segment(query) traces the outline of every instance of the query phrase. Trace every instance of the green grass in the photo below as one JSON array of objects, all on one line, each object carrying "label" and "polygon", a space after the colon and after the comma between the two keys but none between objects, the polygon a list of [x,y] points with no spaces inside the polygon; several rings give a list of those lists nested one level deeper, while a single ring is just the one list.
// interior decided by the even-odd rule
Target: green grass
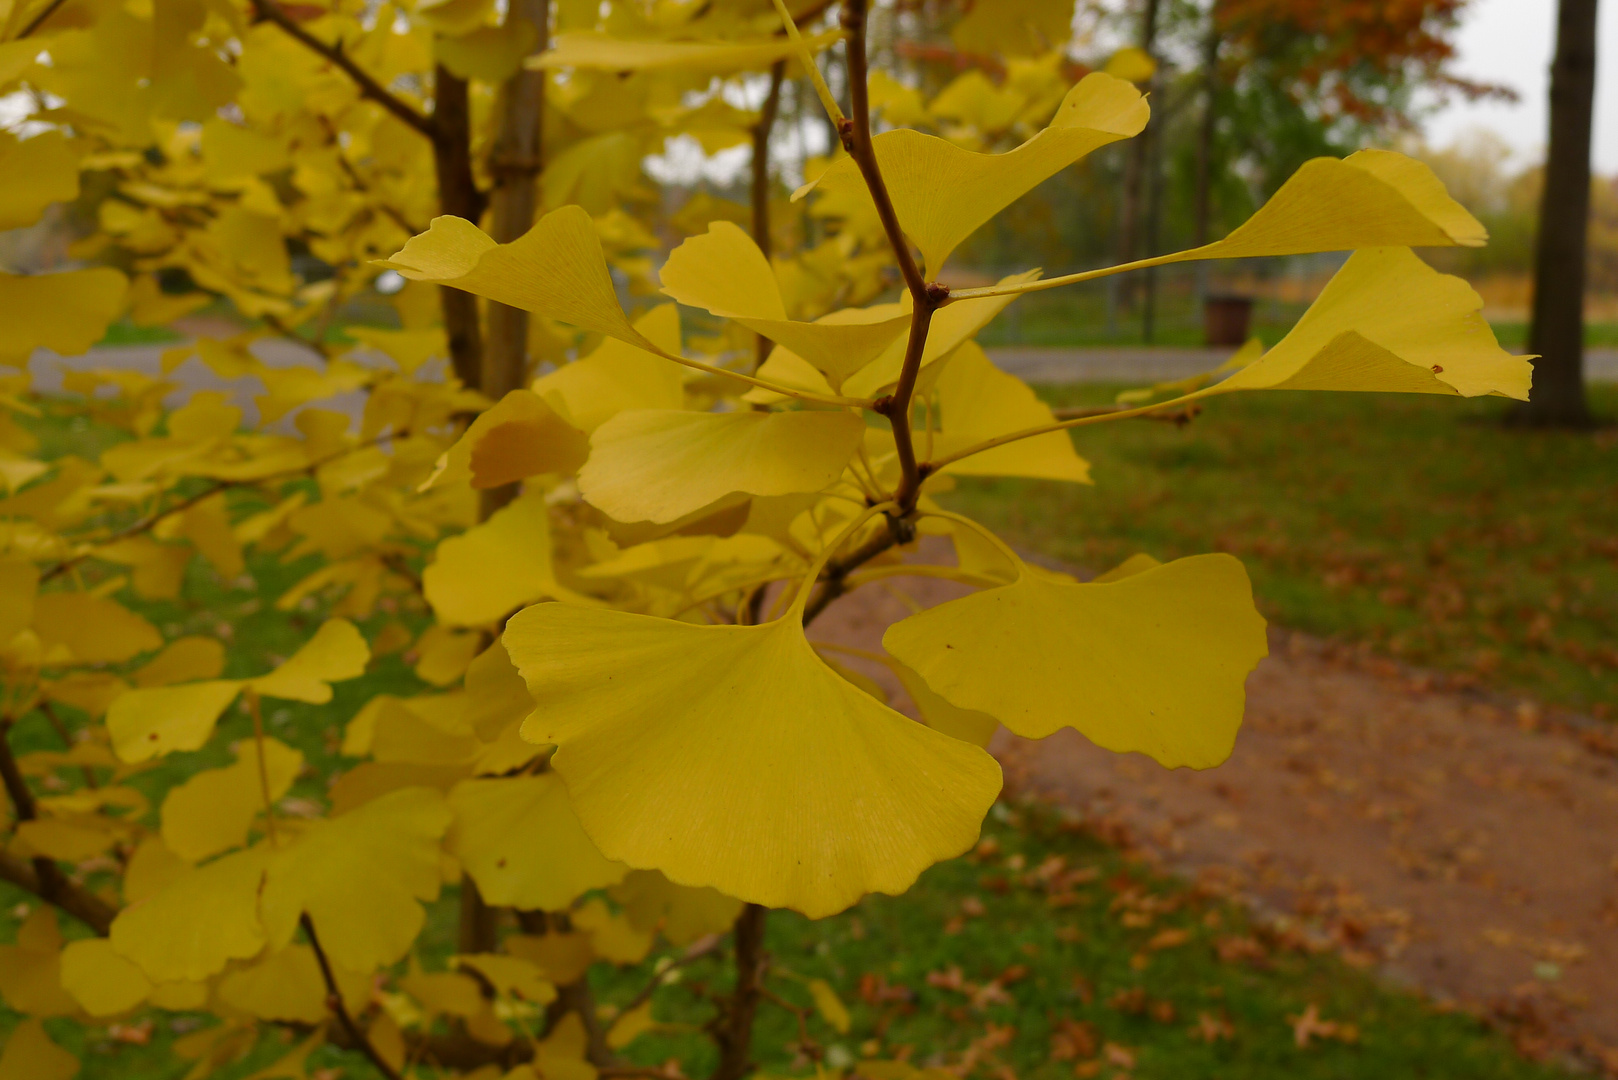
[{"label": "green grass", "polygon": [[[1034,549],[1083,567],[1102,570],[1141,550],[1163,559],[1216,550],[1233,552],[1247,563],[1261,611],[1284,626],[1373,645],[1394,656],[1609,716],[1618,705],[1618,479],[1613,467],[1618,429],[1582,433],[1522,431],[1500,427],[1501,403],[1408,395],[1271,393],[1218,398],[1186,428],[1137,420],[1076,431],[1076,446],[1093,464],[1094,487],[1018,481],[965,481],[945,501]],[[1075,404],[1110,400],[1114,387],[1048,389],[1052,402]],[[1618,413],[1618,388],[1594,386],[1593,405],[1606,416]]]},{"label": "green grass", "polygon": [[169,344],[178,342],[182,339],[181,335],[167,327],[159,326],[138,326],[124,318],[109,325],[103,337],[96,345],[103,347],[109,347],[156,344]]}]

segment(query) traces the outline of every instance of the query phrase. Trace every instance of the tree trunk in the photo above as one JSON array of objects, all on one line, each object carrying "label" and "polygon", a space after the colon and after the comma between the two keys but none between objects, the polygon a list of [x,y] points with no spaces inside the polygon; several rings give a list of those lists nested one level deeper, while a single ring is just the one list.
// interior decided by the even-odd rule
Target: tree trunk
[{"label": "tree trunk", "polygon": [[[475,185],[471,156],[471,124],[467,82],[440,65],[435,69],[434,108],[434,155],[441,213],[479,223],[484,207],[484,198]],[[454,371],[465,385],[480,388],[482,373],[482,337],[476,296],[460,290],[440,287],[445,329]]]},{"label": "tree trunk", "polygon": [[[1219,37],[1216,11],[1209,11],[1210,22],[1203,45],[1204,100],[1198,135],[1193,214],[1193,248],[1202,246],[1209,242],[1212,207],[1213,142],[1217,117],[1218,65]],[[1196,263],[1196,298],[1199,306],[1206,303],[1209,292],[1209,262],[1204,260]]]},{"label": "tree trunk", "polygon": [[1534,295],[1529,350],[1536,355],[1532,400],[1512,410],[1515,422],[1544,426],[1586,426],[1590,421],[1583,381],[1583,310],[1591,171],[1590,158],[1596,61],[1597,0],[1560,0],[1556,51],[1551,70],[1549,140],[1535,257]]},{"label": "tree trunk", "polygon": [[[769,142],[778,115],[786,61],[778,61],[772,66],[770,86],[758,119],[751,131],[752,156],[751,163],[751,203],[753,237],[768,264],[773,252],[770,206]],[[762,335],[756,335],[755,371],[763,364],[772,348],[771,342]]]},{"label": "tree trunk", "polygon": [[743,908],[734,925],[734,953],[736,972],[736,984],[715,1029],[716,1040],[720,1051],[720,1062],[710,1080],[741,1080],[753,1069],[751,1057],[753,1024],[762,993],[763,939],[768,908],[749,903]]},{"label": "tree trunk", "polygon": [[[1126,263],[1137,259],[1140,242],[1139,227],[1144,201],[1144,191],[1149,163],[1150,142],[1156,125],[1149,120],[1148,128],[1131,142],[1125,168],[1122,203],[1120,208],[1117,262]],[[1149,55],[1153,54],[1160,0],[1144,0],[1139,47]],[[1128,307],[1132,299],[1126,277],[1113,278],[1117,283],[1117,295],[1123,306]]]},{"label": "tree trunk", "polygon": [[[537,182],[543,166],[542,122],[545,99],[546,72],[521,69],[503,84],[500,97],[500,129],[490,156],[489,170],[495,180],[490,200],[492,238],[503,244],[523,236],[533,225],[538,207]],[[480,382],[482,391],[494,401],[523,386],[527,376],[529,315],[526,311],[490,301],[487,305],[488,338],[484,351]],[[506,21],[526,20],[537,30],[536,52],[546,49],[549,37],[549,0],[511,0]],[[518,493],[518,484],[482,491],[481,507],[484,518],[511,501]]]}]

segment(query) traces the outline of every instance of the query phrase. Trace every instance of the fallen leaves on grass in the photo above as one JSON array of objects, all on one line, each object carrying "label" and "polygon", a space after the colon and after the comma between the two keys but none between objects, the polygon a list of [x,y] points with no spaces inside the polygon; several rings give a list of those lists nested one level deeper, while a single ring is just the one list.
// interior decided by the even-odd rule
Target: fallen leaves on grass
[{"label": "fallen leaves on grass", "polygon": [[1310,1003],[1301,1015],[1287,1017],[1287,1021],[1291,1026],[1295,1045],[1302,1050],[1308,1048],[1314,1039],[1330,1039],[1352,1044],[1359,1040],[1359,1028],[1352,1023],[1322,1019],[1317,1005]]}]

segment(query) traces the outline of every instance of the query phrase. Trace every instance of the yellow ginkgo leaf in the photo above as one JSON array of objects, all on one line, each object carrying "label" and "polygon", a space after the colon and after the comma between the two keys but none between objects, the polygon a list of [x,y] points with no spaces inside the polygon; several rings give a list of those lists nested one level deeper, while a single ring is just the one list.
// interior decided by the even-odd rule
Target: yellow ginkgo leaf
[{"label": "yellow ginkgo leaf", "polygon": [[471,662],[465,675],[465,691],[460,719],[465,726],[484,742],[494,742],[512,722],[522,720],[533,707],[526,684],[511,662],[502,642],[497,639]]},{"label": "yellow ginkgo leaf", "polygon": [[667,523],[734,493],[767,496],[822,490],[836,480],[857,449],[865,431],[863,419],[851,413],[815,411],[706,413],[674,410],[638,410],[619,414],[592,434],[592,455],[579,474],[579,487],[586,500],[617,521]]},{"label": "yellow ginkgo leaf", "polygon": [[[237,748],[238,761],[229,767],[200,771],[168,791],[161,809],[161,835],[169,850],[186,861],[195,862],[246,843],[252,823],[265,809],[259,769],[259,746],[253,742],[245,742]],[[288,791],[303,765],[303,754],[274,739],[264,739],[265,763],[270,799],[279,799]]]},{"label": "yellow ginkgo leaf", "polygon": [[29,1016],[46,1018],[74,1014],[78,1007],[77,1001],[62,985],[60,959],[62,942],[55,909],[43,903],[29,913],[17,930],[16,944],[0,944],[0,995],[11,1009]]},{"label": "yellow ginkgo leaf", "polygon": [[676,884],[657,870],[636,870],[628,873],[622,882],[608,890],[612,899],[620,905],[632,925],[642,931],[659,930],[671,944],[681,948],[708,934],[719,933],[731,927],[742,909],[742,902],[710,888],[697,888]]},{"label": "yellow ginkgo leaf", "polygon": [[212,733],[218,718],[240,692],[241,683],[233,680],[214,680],[131,690],[115,699],[107,712],[106,722],[114,750],[123,761],[134,763],[179,750],[195,750],[204,745]]},{"label": "yellow ginkgo leaf", "polygon": [[140,653],[158,648],[163,644],[162,637],[151,623],[112,599],[84,592],[46,592],[35,598],[33,626],[47,650],[56,644],[64,647],[76,663],[122,662]]},{"label": "yellow ginkgo leaf", "polygon": [[282,664],[265,676],[245,681],[245,685],[261,695],[315,704],[328,703],[332,697],[330,683],[355,678],[363,674],[370,658],[369,647],[355,626],[345,619],[331,619],[324,622],[315,635]]},{"label": "yellow ginkgo leaf", "polygon": [[[475,419],[458,441],[444,455],[422,489],[445,484],[468,483],[475,489],[493,488],[544,473],[569,474],[582,465],[588,454],[588,435],[560,416],[543,397],[530,390],[521,389],[512,391]],[[673,365],[658,359],[660,365],[678,371]]]},{"label": "yellow ginkgo leaf", "polygon": [[985,747],[999,727],[999,721],[986,713],[960,708],[933,692],[923,679],[907,666],[895,660],[888,664],[901,682],[923,720],[931,727],[953,737]]},{"label": "yellow ginkgo leaf", "polygon": [[21,631],[29,627],[33,621],[34,607],[39,581],[39,570],[33,562],[17,558],[0,559],[0,648],[8,643]]},{"label": "yellow ginkgo leaf", "polygon": [[199,680],[216,679],[223,670],[225,656],[223,644],[214,637],[188,636],[173,640],[156,656],[134,672],[131,677],[137,687],[167,686],[177,683]]},{"label": "yellow ginkgo leaf", "polygon": [[1157,69],[1157,64],[1154,58],[1144,50],[1135,46],[1129,46],[1117,50],[1108,59],[1102,70],[1107,74],[1135,84],[1143,84],[1151,80]]},{"label": "yellow ginkgo leaf", "polygon": [[262,1019],[289,1023],[318,1024],[328,1016],[327,991],[314,951],[306,945],[293,945],[267,953],[249,966],[232,971],[219,981],[217,990],[220,1000],[231,1007]]},{"label": "yellow ginkgo leaf", "polygon": [[423,592],[443,625],[450,626],[473,626],[493,622],[525,604],[543,598],[582,598],[556,582],[552,565],[548,509],[543,492],[520,497],[480,524],[439,544],[436,559],[423,573]]},{"label": "yellow ginkgo leaf", "polygon": [[798,606],[775,622],[756,626],[697,625],[621,612],[548,604],[524,609],[509,622],[504,641],[537,703],[522,732],[528,740],[559,745],[552,764],[566,783],[579,819],[604,855],[637,868],[657,868],[678,884],[712,887],[732,897],[821,917],[844,909],[866,892],[903,893],[931,863],[954,856],[976,842],[982,817],[1000,790],[1000,769],[985,752],[902,717],[830,671],[804,638]]},{"label": "yellow ginkgo leaf", "polygon": [[1249,389],[1297,389],[1416,392],[1465,396],[1493,395],[1528,400],[1533,368],[1529,360],[1502,350],[1481,313],[1482,300],[1464,279],[1436,272],[1407,248],[1382,248],[1355,252],[1290,332],[1270,351],[1224,380],[1200,392],[1199,396]]},{"label": "yellow ginkgo leaf", "polygon": [[29,1017],[23,1020],[14,1028],[0,1056],[0,1080],[70,1080],[78,1074],[80,1066],[79,1059],[52,1041],[38,1018]]},{"label": "yellow ginkgo leaf", "polygon": [[652,347],[627,320],[618,301],[591,216],[578,206],[564,206],[543,216],[524,236],[508,244],[499,244],[466,219],[449,215],[433,219],[429,231],[413,238],[385,264],[408,279],[433,282],[460,289],[589,330],[595,330],[643,348]]},{"label": "yellow ginkgo leaf", "polygon": [[[935,382],[940,423],[932,445],[936,454],[944,455],[1011,431],[1054,423],[1052,411],[1019,379],[996,368],[976,342],[969,341],[960,347]],[[969,475],[1004,475],[1090,483],[1088,464],[1077,455],[1068,432],[1057,431],[1021,440],[961,459],[947,467],[947,471]]]},{"label": "yellow ginkgo leaf", "polygon": [[[1101,146],[1139,134],[1150,112],[1140,92],[1127,81],[1094,71],[1068,93],[1048,127],[1015,149],[1002,154],[977,154],[947,141],[908,128],[878,134],[872,142],[903,230],[921,251],[928,273],[936,276],[951,252],[974,231],[1033,187]],[[795,199],[816,188],[845,197],[864,183],[853,158],[844,157],[827,169],[817,181],[799,190]]]},{"label": "yellow ginkgo leaf", "polygon": [[[592,32],[575,31],[558,34],[551,49],[527,61],[528,68],[583,68],[622,72],[676,68],[683,72],[726,75],[743,71],[765,69],[777,61],[796,56],[797,44],[782,36],[751,40],[707,41],[633,40]],[[842,31],[829,31],[803,38],[802,43],[815,53],[830,46],[842,38]]]},{"label": "yellow ginkgo leaf", "polygon": [[[534,381],[532,390],[547,401],[569,424],[587,434],[618,413],[629,409],[679,409],[685,404],[681,369],[662,358],[611,337],[590,354]],[[667,352],[678,355],[682,348],[678,307],[671,303],[658,305],[634,322],[635,329]]]},{"label": "yellow ginkgo leaf", "polygon": [[730,221],[713,221],[707,233],[690,237],[675,249],[659,273],[665,293],[680,302],[728,318],[785,347],[824,373],[831,389],[836,391],[849,376],[878,357],[903,333],[910,321],[909,312],[896,305],[881,305],[875,308],[841,310],[812,323],[789,320],[773,269],[753,239]]},{"label": "yellow ginkgo leaf", "polygon": [[269,856],[268,849],[262,846],[230,854],[177,876],[151,896],[121,911],[111,926],[110,941],[118,953],[135,964],[155,983],[203,980],[223,969],[230,960],[254,956],[264,947],[265,939],[258,915],[259,894]]},{"label": "yellow ginkgo leaf", "polygon": [[560,778],[552,772],[536,776],[467,781],[457,785],[448,796],[456,817],[445,842],[448,850],[459,859],[487,902],[527,910],[559,911],[567,909],[582,893],[621,881],[628,868],[603,857],[580,826]]},{"label": "yellow ginkgo leaf", "polygon": [[74,200],[79,193],[79,171],[77,158],[60,132],[51,130],[26,139],[19,139],[8,132],[0,132],[0,173],[9,179],[0,193],[0,231],[33,225],[51,203]]},{"label": "yellow ginkgo leaf", "polygon": [[[598,1071],[587,1058],[588,1037],[583,1021],[577,1011],[569,1011],[557,1023],[548,1036],[536,1045],[533,1066],[520,1066],[510,1076],[525,1080],[597,1080]],[[522,1069],[528,1069],[530,1077],[522,1077]]]},{"label": "yellow ginkgo leaf", "polygon": [[1170,257],[1167,261],[1268,256],[1378,247],[1479,246],[1487,241],[1487,230],[1449,195],[1443,184],[1427,165],[1404,155],[1384,150],[1362,150],[1344,159],[1318,158],[1305,162],[1255,214],[1223,240]]},{"label": "yellow ginkgo leaf", "polygon": [[91,269],[51,274],[24,276],[0,273],[0,365],[21,366],[37,348],[45,347],[63,355],[77,355],[86,351],[104,336],[107,326],[123,309],[128,281],[119,271],[99,266]]},{"label": "yellow ginkgo leaf", "polygon": [[353,972],[367,972],[400,959],[409,949],[426,919],[420,902],[436,898],[440,885],[440,838],[451,822],[451,812],[437,791],[417,787],[385,794],[339,817],[313,825],[290,846],[280,849],[269,863],[259,904],[265,932],[272,948],[289,944],[303,914],[308,913],[332,962]]},{"label": "yellow ginkgo leaf", "polygon": [[1243,716],[1246,676],[1267,652],[1264,622],[1253,607],[1248,577],[1238,560],[1223,554],[1189,557],[1107,584],[1072,584],[1022,567],[1018,580],[928,609],[890,627],[883,638],[885,649],[918,674],[934,692],[957,707],[990,715],[1021,736],[1041,739],[1068,725],[1108,750],[1144,752],[1166,766],[1212,767],[1228,757]]},{"label": "yellow ginkgo leaf", "polygon": [[434,41],[435,58],[452,72],[466,79],[478,79],[497,86],[521,69],[523,61],[533,50],[538,38],[534,25],[526,20],[508,20],[504,27],[482,26],[466,34],[452,37],[438,35]]},{"label": "yellow ginkgo leaf", "polygon": [[847,1034],[851,1025],[851,1017],[848,1010],[829,983],[821,979],[812,979],[806,984],[818,1011],[824,1020],[839,1034]]},{"label": "yellow ginkgo leaf", "polygon": [[1073,35],[1074,0],[997,0],[993,3],[976,3],[951,30],[951,38],[961,50],[969,53],[1014,56],[1042,53],[1065,46]]},{"label": "yellow ginkgo leaf", "polygon": [[530,961],[506,954],[484,953],[456,956],[453,961],[456,966],[476,971],[499,994],[513,996],[535,1005],[545,1005],[557,998],[556,987],[546,979],[539,967]]},{"label": "yellow ginkgo leaf", "polygon": [[97,1017],[111,1016],[130,1010],[147,999],[153,984],[137,966],[117,952],[109,940],[102,938],[89,938],[72,942],[63,950],[61,960],[61,981],[63,988],[75,998],[88,1014]]}]

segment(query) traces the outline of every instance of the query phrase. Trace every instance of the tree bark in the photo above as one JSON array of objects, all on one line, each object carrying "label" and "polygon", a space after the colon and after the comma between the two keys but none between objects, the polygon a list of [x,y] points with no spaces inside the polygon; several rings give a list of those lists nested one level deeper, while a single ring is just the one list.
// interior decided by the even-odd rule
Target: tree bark
[{"label": "tree bark", "polygon": [[[546,72],[521,69],[502,85],[500,100],[500,129],[490,156],[489,170],[495,181],[490,197],[491,235],[502,244],[521,238],[532,226],[538,209],[537,181],[543,166],[543,113],[545,101]],[[495,401],[524,385],[528,371],[529,312],[492,302],[487,302],[487,338],[481,371],[479,388]],[[537,32],[535,53],[546,49],[549,38],[549,0],[512,0],[507,15],[508,24],[526,19]],[[480,503],[483,518],[509,503],[518,493],[518,484],[482,491]]]},{"label": "tree bark", "polygon": [[[773,252],[770,206],[769,141],[778,115],[786,62],[778,61],[772,66],[769,90],[760,111],[759,118],[751,130],[751,203],[753,237],[768,264]],[[772,343],[762,335],[756,335],[755,371],[762,366],[772,348]]]},{"label": "tree bark", "polygon": [[1597,0],[1559,0],[1556,54],[1551,68],[1549,141],[1535,258],[1534,294],[1529,350],[1536,355],[1532,400],[1513,409],[1513,421],[1538,426],[1583,426],[1590,423],[1583,378],[1583,310],[1591,172],[1590,158],[1596,61]]},{"label": "tree bark", "polygon": [[753,1024],[762,994],[763,940],[768,909],[750,902],[743,908],[734,925],[735,987],[715,1030],[721,1060],[710,1080],[742,1080],[753,1068],[751,1057]]},{"label": "tree bark", "polygon": [[1217,27],[1210,15],[1210,24],[1203,45],[1204,102],[1199,128],[1197,149],[1193,221],[1194,237],[1192,246],[1201,246],[1207,243],[1211,217],[1212,164],[1213,140],[1217,117],[1216,104],[1218,85],[1218,54],[1220,40]]},{"label": "tree bark", "polygon": [[[1125,263],[1137,259],[1140,242],[1139,226],[1143,208],[1145,183],[1149,164],[1150,143],[1156,124],[1149,121],[1147,129],[1131,142],[1125,168],[1122,203],[1120,207],[1117,262]],[[1156,34],[1160,0],[1143,0],[1139,46],[1147,54],[1152,55]],[[1127,277],[1115,278],[1118,299],[1127,307],[1131,297]]]},{"label": "tree bark", "polygon": [[[467,82],[440,65],[435,69],[433,150],[441,213],[479,223],[486,200],[475,184],[471,154],[471,123]],[[460,290],[441,286],[440,292],[445,329],[455,375],[467,386],[480,389],[482,374],[482,337],[476,296]]]}]

